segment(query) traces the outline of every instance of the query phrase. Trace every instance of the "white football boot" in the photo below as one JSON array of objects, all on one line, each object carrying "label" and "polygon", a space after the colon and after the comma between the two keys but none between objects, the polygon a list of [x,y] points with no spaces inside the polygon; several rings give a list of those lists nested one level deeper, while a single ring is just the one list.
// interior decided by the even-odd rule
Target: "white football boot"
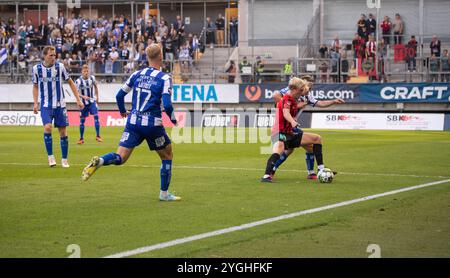
[{"label": "white football boot", "polygon": [[56,165],[56,161],[54,155],[50,155],[49,157],[48,155],[48,162],[50,167],[55,167]]},{"label": "white football boot", "polygon": [[62,167],[64,168],[68,168],[71,166],[68,164],[68,160],[66,159],[62,159],[61,164]]}]

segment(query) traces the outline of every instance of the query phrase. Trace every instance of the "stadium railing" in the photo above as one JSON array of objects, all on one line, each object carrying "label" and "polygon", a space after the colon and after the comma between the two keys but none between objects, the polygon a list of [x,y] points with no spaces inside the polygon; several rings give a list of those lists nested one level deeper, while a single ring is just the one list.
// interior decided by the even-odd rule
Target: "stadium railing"
[{"label": "stadium railing", "polygon": [[[440,59],[433,60],[429,57],[415,57],[416,65],[415,70],[408,66],[408,60],[399,60],[394,57],[386,57],[378,60],[378,77],[374,78],[373,68],[375,64],[372,59],[372,67],[368,73],[362,73],[357,61],[352,57],[348,57],[337,60],[326,58],[306,58],[292,59],[293,70],[292,74],[284,72],[283,68],[287,61],[281,60],[263,59],[264,70],[258,74],[255,69],[255,60],[250,60],[251,72],[245,75],[239,71],[239,65],[236,65],[237,69],[236,74],[226,73],[226,66],[202,66],[192,60],[164,60],[162,70],[172,75],[175,83],[227,83],[229,75],[235,75],[235,83],[249,82],[254,83],[286,82],[291,75],[312,75],[317,83],[342,83],[353,77],[368,77],[369,82],[449,82],[450,71],[446,70]],[[107,61],[103,63],[78,60],[73,63],[65,66],[73,78],[78,78],[81,74],[81,66],[87,63],[90,67],[92,74],[96,76],[99,82],[120,83],[124,81],[135,71],[147,65],[141,61],[127,60]],[[23,61],[10,62],[0,66],[0,81],[4,83],[24,83],[31,82],[32,67],[41,61],[36,60],[27,62]]]}]

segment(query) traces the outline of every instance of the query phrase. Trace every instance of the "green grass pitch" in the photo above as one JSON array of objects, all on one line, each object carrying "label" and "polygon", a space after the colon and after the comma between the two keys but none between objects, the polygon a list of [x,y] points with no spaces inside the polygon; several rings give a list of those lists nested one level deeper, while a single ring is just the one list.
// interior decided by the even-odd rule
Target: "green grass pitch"
[{"label": "green grass pitch", "polygon": [[[0,127],[0,257],[68,257],[67,246],[74,243],[80,245],[82,257],[101,257],[137,248],[273,217],[302,210],[314,208],[410,186],[450,179],[450,132],[400,131],[334,131],[314,130],[324,138],[324,156],[326,166],[340,172],[331,185],[306,180],[304,151],[299,149],[288,160],[277,174],[273,184],[259,183],[268,155],[260,155],[261,144],[174,144],[174,165],[171,190],[183,198],[182,202],[166,203],[158,201],[159,187],[159,158],[144,144],[137,148],[126,165],[101,168],[86,184],[80,181],[81,170],[93,155],[100,155],[115,150],[123,128],[102,128],[103,143],[95,143],[93,127],[86,128],[86,145],[77,146],[78,132],[76,127],[69,127],[69,159],[71,169],[60,168],[60,148],[56,129],[53,134],[53,145],[58,164],[56,168],[48,168],[43,142],[41,127]],[[368,244],[379,244],[382,257],[450,257],[450,182],[273,223],[141,254],[136,257],[368,257],[367,248]]]}]

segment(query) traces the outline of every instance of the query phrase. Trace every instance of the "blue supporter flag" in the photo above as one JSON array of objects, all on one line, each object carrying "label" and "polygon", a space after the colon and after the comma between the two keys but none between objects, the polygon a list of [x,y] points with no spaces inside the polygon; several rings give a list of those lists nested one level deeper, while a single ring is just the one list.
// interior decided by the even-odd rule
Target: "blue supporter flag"
[{"label": "blue supporter flag", "polygon": [[6,64],[7,60],[7,49],[5,48],[1,48],[0,51],[0,65],[5,64]]}]

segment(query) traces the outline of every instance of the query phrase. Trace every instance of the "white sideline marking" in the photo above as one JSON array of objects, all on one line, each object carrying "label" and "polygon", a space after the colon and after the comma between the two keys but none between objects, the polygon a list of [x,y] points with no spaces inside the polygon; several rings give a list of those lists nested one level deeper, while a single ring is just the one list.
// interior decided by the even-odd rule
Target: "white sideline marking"
[{"label": "white sideline marking", "polygon": [[[341,175],[352,175],[375,176],[403,177],[424,178],[441,178],[445,179],[450,177],[447,176],[435,176],[417,175],[407,174],[385,173],[363,173],[349,172],[345,172],[337,171]],[[221,170],[230,170],[251,171],[255,171],[264,172],[266,169],[250,168],[224,167],[214,166],[198,166],[180,165],[176,165],[172,167],[175,169],[179,168],[186,169],[198,169]],[[7,163],[2,162],[0,165],[6,165],[29,166],[48,166],[48,164],[42,163],[13,163],[15,162]],[[127,164],[119,166],[121,167],[144,168],[160,168],[160,165],[140,165]],[[293,172],[306,173],[306,170],[284,169],[279,169],[276,171],[287,172]],[[86,164],[74,164],[70,163],[70,165],[75,166],[86,166]]]},{"label": "white sideline marking", "polygon": [[378,194],[329,205],[317,208],[300,211],[258,221],[227,228],[178,239],[157,244],[122,252],[107,256],[104,258],[119,258],[132,256],[177,245],[202,239],[216,236],[236,231],[243,230],[262,225],[299,216],[318,212],[335,208],[349,205],[395,194],[427,187],[450,182],[450,179],[438,181],[414,186],[413,186]]}]

